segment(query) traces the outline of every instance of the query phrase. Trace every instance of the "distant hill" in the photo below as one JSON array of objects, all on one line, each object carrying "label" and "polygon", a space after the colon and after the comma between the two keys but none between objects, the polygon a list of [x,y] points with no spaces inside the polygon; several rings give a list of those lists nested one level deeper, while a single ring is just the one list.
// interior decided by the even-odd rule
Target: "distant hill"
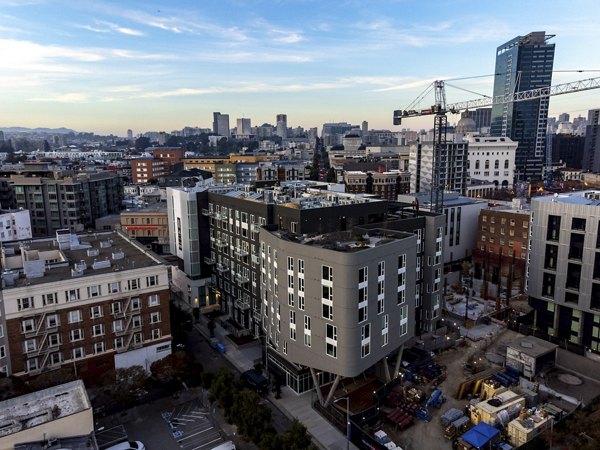
[{"label": "distant hill", "polygon": [[76,133],[74,130],[62,127],[60,128],[46,128],[40,127],[36,128],[18,127],[0,127],[0,130],[6,133],[36,133],[57,134],[61,134]]}]

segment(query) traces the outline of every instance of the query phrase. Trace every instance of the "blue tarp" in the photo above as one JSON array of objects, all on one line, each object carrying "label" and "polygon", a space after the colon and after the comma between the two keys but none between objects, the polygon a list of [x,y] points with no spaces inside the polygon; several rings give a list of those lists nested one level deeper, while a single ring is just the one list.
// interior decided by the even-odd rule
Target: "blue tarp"
[{"label": "blue tarp", "polygon": [[481,422],[473,428],[462,435],[461,438],[462,440],[479,449],[483,448],[486,445],[495,437],[501,432],[492,426],[484,422]]}]

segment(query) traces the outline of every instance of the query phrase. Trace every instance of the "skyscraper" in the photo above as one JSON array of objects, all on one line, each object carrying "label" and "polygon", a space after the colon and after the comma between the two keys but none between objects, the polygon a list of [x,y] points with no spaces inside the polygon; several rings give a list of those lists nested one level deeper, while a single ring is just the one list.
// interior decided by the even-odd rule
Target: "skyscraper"
[{"label": "skyscraper", "polygon": [[229,125],[229,114],[222,114],[219,112],[214,112],[213,115],[214,120],[213,121],[213,132],[220,136],[224,136],[225,137],[230,138],[231,136]]},{"label": "skyscraper", "polygon": [[131,129],[128,129],[127,132],[127,139],[131,141],[133,138],[133,133]]},{"label": "skyscraper", "polygon": [[286,138],[288,133],[287,122],[287,115],[285,114],[277,114],[276,119],[276,135],[283,138]]},{"label": "skyscraper", "polygon": [[238,118],[237,120],[236,137],[239,138],[248,138],[251,134],[251,120],[248,118]]},{"label": "skyscraper", "polygon": [[[546,144],[546,130],[549,98],[542,98],[517,103],[497,104],[492,107],[491,136],[507,136],[519,144],[516,156],[516,176],[518,180],[541,178],[545,158]],[[525,36],[518,36],[497,48],[494,87],[494,96],[502,96],[516,92],[539,88],[551,85],[555,45],[548,42],[553,36],[542,31],[529,33]]]}]

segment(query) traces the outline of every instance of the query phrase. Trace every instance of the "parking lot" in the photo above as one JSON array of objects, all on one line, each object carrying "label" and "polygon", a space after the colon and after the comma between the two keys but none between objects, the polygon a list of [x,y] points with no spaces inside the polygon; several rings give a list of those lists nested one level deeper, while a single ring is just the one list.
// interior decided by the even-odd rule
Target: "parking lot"
[{"label": "parking lot", "polygon": [[218,429],[212,421],[206,408],[202,407],[198,401],[193,400],[176,407],[171,411],[163,411],[161,415],[165,421],[166,426],[171,430],[174,440],[178,443],[180,448],[188,450],[203,450],[212,448],[218,445],[224,441]]}]

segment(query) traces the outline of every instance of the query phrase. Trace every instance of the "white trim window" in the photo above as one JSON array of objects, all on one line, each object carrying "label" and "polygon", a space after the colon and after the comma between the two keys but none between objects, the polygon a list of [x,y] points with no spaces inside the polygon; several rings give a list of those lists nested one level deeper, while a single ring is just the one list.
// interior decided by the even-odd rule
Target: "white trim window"
[{"label": "white trim window", "polygon": [[311,347],[311,317],[305,314],[304,319],[304,345],[308,347]]},{"label": "white trim window", "polygon": [[337,327],[331,324],[327,323],[326,326],[326,354],[334,358],[337,358]]},{"label": "white trim window", "polygon": [[82,320],[82,311],[80,310],[72,310],[68,312],[68,322],[70,323],[74,323],[81,322]]},{"label": "white trim window", "polygon": [[161,322],[161,316],[160,312],[152,312],[150,315],[150,323],[153,324]]},{"label": "white trim window", "polygon": [[371,328],[370,323],[368,323],[361,326],[361,358],[367,357],[370,353],[370,342]]},{"label": "white trim window", "polygon": [[148,306],[151,307],[157,306],[160,305],[160,297],[158,294],[155,294],[148,296]]}]

